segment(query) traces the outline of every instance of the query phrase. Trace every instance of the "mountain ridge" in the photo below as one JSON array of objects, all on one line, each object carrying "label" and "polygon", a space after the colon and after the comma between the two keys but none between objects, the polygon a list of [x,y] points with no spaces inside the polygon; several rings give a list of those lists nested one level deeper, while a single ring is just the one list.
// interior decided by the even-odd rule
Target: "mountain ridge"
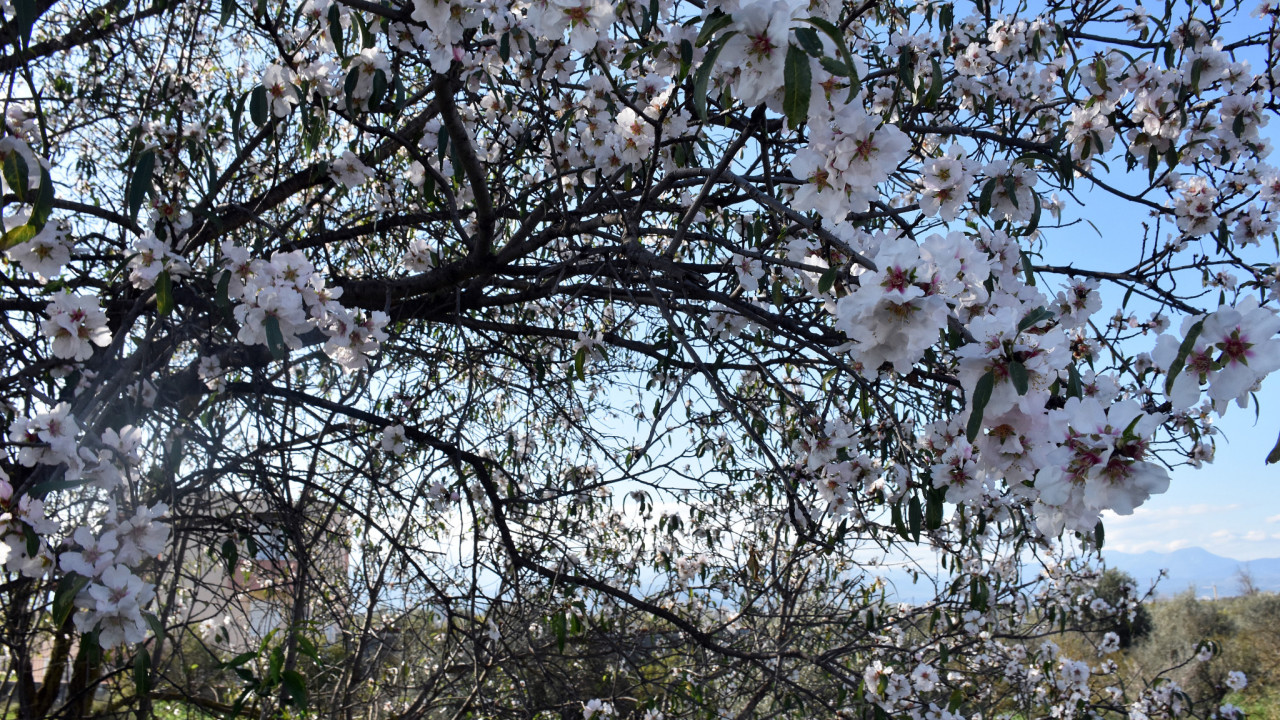
[{"label": "mountain ridge", "polygon": [[[1156,595],[1162,597],[1177,595],[1191,587],[1197,597],[1232,596],[1241,594],[1241,570],[1247,571],[1252,579],[1253,587],[1259,591],[1280,592],[1280,558],[1266,558],[1244,561],[1217,555],[1201,547],[1190,547],[1168,552],[1125,553],[1103,549],[1104,565],[1131,574],[1144,592],[1157,578]],[[1159,579],[1161,569],[1169,571],[1166,577]]]}]

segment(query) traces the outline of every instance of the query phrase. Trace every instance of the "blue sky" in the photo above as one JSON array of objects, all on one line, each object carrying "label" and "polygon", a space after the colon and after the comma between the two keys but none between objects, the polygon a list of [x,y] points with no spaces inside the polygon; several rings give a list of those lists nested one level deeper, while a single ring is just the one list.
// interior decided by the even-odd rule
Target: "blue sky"
[{"label": "blue sky", "polygon": [[[1266,466],[1263,461],[1280,434],[1280,372],[1267,379],[1259,395],[1261,412],[1255,421],[1255,408],[1241,409],[1233,404],[1216,425],[1221,429],[1215,461],[1199,470],[1183,466],[1173,470],[1169,491],[1148,501],[1130,516],[1105,515],[1106,549],[1131,553],[1151,551],[1166,552],[1186,547],[1201,547],[1216,554],[1240,560],[1280,556],[1280,464]],[[1142,222],[1149,219],[1147,211],[1088,189],[1088,180],[1079,180],[1076,194],[1085,205],[1072,208],[1070,198],[1062,218],[1087,217],[1097,229],[1083,222],[1070,228],[1047,230],[1045,242],[1045,259],[1054,264],[1075,263],[1078,267],[1119,270],[1133,264],[1141,247]],[[1122,293],[1103,287],[1104,307],[1095,320],[1105,323],[1105,314],[1118,306]],[[1153,308],[1130,303],[1140,319],[1146,319]],[[1216,298],[1201,305],[1215,304]]]}]

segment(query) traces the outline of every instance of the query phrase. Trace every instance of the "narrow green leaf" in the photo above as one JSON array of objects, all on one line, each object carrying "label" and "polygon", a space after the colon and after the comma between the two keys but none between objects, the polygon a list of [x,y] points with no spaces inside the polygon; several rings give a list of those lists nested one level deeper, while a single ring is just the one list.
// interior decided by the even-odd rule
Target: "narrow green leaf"
[{"label": "narrow green leaf", "polygon": [[135,222],[146,195],[152,191],[152,180],[155,162],[155,154],[153,150],[146,150],[140,157],[130,182],[128,201],[129,218]]},{"label": "narrow green leaf", "polygon": [[174,307],[174,303],[171,278],[168,270],[164,270],[158,276],[156,282],[156,300],[158,313],[162,316],[166,316],[170,314]]},{"label": "narrow green leaf", "polygon": [[581,381],[586,381],[585,372],[586,347],[577,349],[574,358],[574,368],[576,374]]},{"label": "narrow green leaf", "polygon": [[288,348],[285,343],[278,318],[274,316],[268,316],[265,321],[264,325],[268,348],[275,359],[284,359],[288,354]]},{"label": "narrow green leaf", "polygon": [[284,689],[289,696],[290,702],[294,707],[301,708],[307,707],[308,699],[305,677],[299,672],[295,670],[284,670],[281,675],[281,683]]},{"label": "narrow green leaf", "polygon": [[230,660],[219,664],[219,668],[227,669],[239,667],[257,657],[259,653],[252,651],[248,651],[239,654]]},{"label": "narrow green leaf", "polygon": [[167,632],[162,622],[155,614],[147,612],[142,614],[151,630],[154,637],[159,638],[166,638]]},{"label": "narrow green leaf", "polygon": [[1023,363],[1015,360],[1009,364],[1009,372],[1012,383],[1019,396],[1026,395],[1029,389],[1029,382],[1028,371]]},{"label": "narrow green leaf", "polygon": [[941,96],[943,89],[943,72],[937,57],[930,58],[931,66],[931,84],[924,103],[926,107],[931,107],[935,106]]},{"label": "narrow green leaf", "polygon": [[559,652],[563,653],[566,644],[567,636],[567,622],[564,613],[557,613],[551,616],[551,622],[556,639]]},{"label": "narrow green leaf", "polygon": [[42,166],[40,185],[33,204],[33,209],[28,224],[37,230],[43,229],[53,209],[53,203],[55,198],[53,184],[48,170]]},{"label": "narrow green leaf", "polygon": [[841,62],[835,59],[823,56],[819,61],[822,67],[828,72],[834,76],[841,77],[848,77],[850,74],[850,69]]},{"label": "narrow green leaf", "polygon": [[1036,231],[1040,223],[1043,211],[1043,207],[1039,197],[1034,190],[1031,191],[1032,199],[1032,215],[1028,224],[1024,230],[1025,235],[1030,235]]},{"label": "narrow green leaf", "polygon": [[60,628],[65,622],[73,611],[75,598],[89,582],[90,578],[72,572],[65,575],[61,578],[55,591],[52,607],[52,619],[54,627]]},{"label": "narrow green leaf", "polygon": [[372,83],[371,93],[368,102],[368,106],[372,110],[378,107],[381,103],[386,94],[388,85],[385,72],[380,69],[375,71]]},{"label": "narrow green leaf", "polygon": [[1020,209],[1019,202],[1017,196],[1017,187],[1014,179],[1012,175],[1006,175],[1001,178],[1002,182],[1002,186],[1006,194],[1009,198],[1015,209]]},{"label": "narrow green leaf", "polygon": [[1272,464],[1280,462],[1280,437],[1278,437],[1277,441],[1265,459],[1265,464]]},{"label": "narrow green leaf", "polygon": [[221,546],[221,555],[224,563],[225,571],[228,576],[233,575],[235,572],[239,557],[239,551],[235,541],[231,539],[226,539]]},{"label": "narrow green leaf", "polygon": [[215,302],[221,311],[230,318],[231,306],[229,298],[229,285],[231,278],[231,270],[224,270],[218,282],[215,295]]},{"label": "narrow green leaf", "polygon": [[895,502],[891,508],[891,521],[893,526],[900,536],[905,539],[910,539],[910,532],[904,521],[900,502]]},{"label": "narrow green leaf", "polygon": [[910,499],[908,509],[908,517],[909,527],[912,537],[915,542],[919,542],[924,519],[923,514],[922,504],[918,495],[913,494]]},{"label": "narrow green leaf", "polygon": [[330,8],[327,15],[327,19],[330,37],[340,58],[345,58],[345,51],[343,37],[343,31],[341,23],[341,16],[338,3],[334,3]]},{"label": "narrow green leaf", "polygon": [[992,203],[993,194],[996,188],[997,178],[990,178],[984,185],[979,198],[979,214],[985,217],[989,215]]},{"label": "narrow green leaf", "polygon": [[36,0],[14,0],[13,4],[14,12],[14,22],[18,31],[19,48],[25,51],[28,47],[33,28],[40,13]]},{"label": "narrow green leaf", "polygon": [[221,0],[221,8],[219,20],[219,25],[225,27],[228,21],[233,14],[236,6],[236,0]]},{"label": "narrow green leaf", "polygon": [[139,645],[134,662],[134,678],[136,689],[136,694],[141,697],[150,693],[150,687],[151,658],[148,649]]},{"label": "narrow green leaf", "polygon": [[833,266],[827,269],[820,278],[818,284],[819,293],[825,294],[829,292],[833,286],[837,276],[837,268]]},{"label": "narrow green leaf", "polygon": [[936,530],[940,528],[943,522],[945,495],[945,489],[933,489],[926,495],[925,522],[925,527],[931,530]]},{"label": "narrow green leaf", "polygon": [[970,400],[970,416],[967,424],[966,435],[968,441],[972,443],[979,435],[982,425],[982,415],[993,391],[995,379],[992,371],[987,371],[976,383],[973,396]]},{"label": "narrow green leaf", "polygon": [[28,202],[29,188],[29,167],[24,157],[16,150],[11,150],[4,159],[3,166],[3,176],[5,181],[17,197],[20,202]]},{"label": "narrow green leaf", "polygon": [[814,58],[821,58],[824,54],[824,50],[820,39],[816,31],[811,28],[806,28],[802,27],[795,30],[795,36],[797,41],[804,51]]},{"label": "narrow green leaf", "polygon": [[1173,383],[1185,366],[1186,359],[1192,350],[1203,328],[1204,318],[1201,318],[1190,327],[1186,336],[1180,345],[1178,352],[1169,369],[1165,384],[1166,395],[1172,392]]},{"label": "narrow green leaf", "polygon": [[791,128],[798,128],[807,121],[812,88],[810,60],[807,54],[796,45],[789,45],[784,64],[784,94],[783,109]]},{"label": "narrow green leaf", "polygon": [[23,225],[14,228],[6,232],[0,239],[0,252],[5,251],[20,244],[31,240],[37,233],[36,228],[30,225]]},{"label": "narrow green leaf", "polygon": [[265,86],[259,85],[252,90],[249,103],[250,115],[252,122],[258,126],[263,126],[269,121],[269,109]]},{"label": "narrow green leaf", "polygon": [[1068,364],[1068,376],[1067,393],[1068,397],[1083,398],[1083,385],[1081,377],[1078,370],[1074,364]]},{"label": "narrow green leaf", "polygon": [[847,102],[853,102],[860,89],[860,84],[857,74],[857,66],[854,61],[853,57],[843,39],[842,32],[835,25],[821,17],[813,16],[803,20],[822,30],[832,40],[845,65],[848,69],[848,76],[851,80]]},{"label": "narrow green leaf", "polygon": [[696,47],[702,47],[708,44],[715,32],[731,24],[733,20],[732,16],[724,13],[717,9],[704,22],[695,43]]},{"label": "narrow green leaf", "polygon": [[1105,532],[1102,520],[1098,520],[1095,526],[1093,534],[1094,541],[1097,549],[1103,549],[1105,538]]},{"label": "narrow green leaf", "polygon": [[692,100],[695,112],[701,122],[705,122],[707,118],[707,92],[709,80],[717,58],[724,45],[723,40],[708,48],[695,74]]},{"label": "narrow green leaf", "polygon": [[1042,306],[1040,306],[1028,313],[1018,324],[1017,329],[1019,333],[1023,332],[1043,321],[1051,319],[1055,317],[1055,313]]}]

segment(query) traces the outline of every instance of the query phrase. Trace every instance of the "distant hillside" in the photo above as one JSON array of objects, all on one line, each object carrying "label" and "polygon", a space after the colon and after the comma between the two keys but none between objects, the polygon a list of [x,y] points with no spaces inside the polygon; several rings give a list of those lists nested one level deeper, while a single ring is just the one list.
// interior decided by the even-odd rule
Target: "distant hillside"
[{"label": "distant hillside", "polygon": [[1167,553],[1149,552],[1138,554],[1104,551],[1104,558],[1107,565],[1131,574],[1144,588],[1157,578],[1161,569],[1168,569],[1168,576],[1160,581],[1156,591],[1160,596],[1169,596],[1183,592],[1189,587],[1194,587],[1197,597],[1212,597],[1215,590],[1220,597],[1240,594],[1240,569],[1246,567],[1252,576],[1255,587],[1263,591],[1280,592],[1280,558],[1259,559],[1245,562],[1219,556],[1200,548],[1187,548]]}]

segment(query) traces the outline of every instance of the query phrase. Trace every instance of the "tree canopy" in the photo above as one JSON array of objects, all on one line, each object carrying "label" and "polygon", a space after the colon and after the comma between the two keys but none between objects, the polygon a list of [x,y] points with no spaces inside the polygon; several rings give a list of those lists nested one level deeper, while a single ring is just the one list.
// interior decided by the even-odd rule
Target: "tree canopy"
[{"label": "tree canopy", "polygon": [[[1094,595],[1087,566],[1063,547],[1101,547],[1104,511],[1126,514],[1168,487],[1170,467],[1213,460],[1216,417],[1247,408],[1280,358],[1276,224],[1280,182],[1264,127],[1277,109],[1277,6],[1176,0],[1159,3],[821,0],[310,0],[296,2],[10,0],[0,30],[4,92],[0,393],[7,432],[0,474],[8,714],[24,718],[157,713],[161,702],[227,716],[440,717],[909,717],[930,720],[991,716],[1234,717],[1239,711],[1157,677],[1143,687],[1106,686],[1120,637],[1106,633],[1095,657],[1069,658],[1041,638],[1055,627],[1124,628],[1138,610],[1131,587]],[[1059,263],[1045,251],[1100,228],[1112,250]],[[1112,212],[1143,218],[1141,236],[1107,233]],[[888,565],[902,564],[930,599],[910,601]]]}]

